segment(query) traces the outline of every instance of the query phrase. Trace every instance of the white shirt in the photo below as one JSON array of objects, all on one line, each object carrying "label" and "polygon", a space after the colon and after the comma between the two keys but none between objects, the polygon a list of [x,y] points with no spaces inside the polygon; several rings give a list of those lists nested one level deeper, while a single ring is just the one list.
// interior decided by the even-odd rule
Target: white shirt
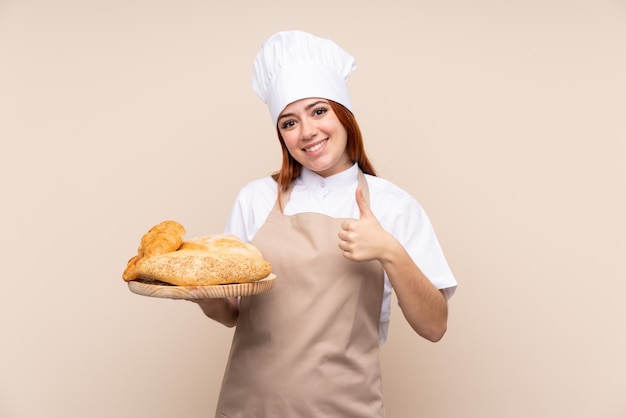
[{"label": "white shirt", "polygon": [[[412,196],[392,183],[376,176],[366,175],[369,190],[370,208],[384,229],[398,239],[420,269],[438,289],[443,289],[447,299],[453,296],[457,283],[448,265],[429,219],[422,207]],[[305,212],[314,212],[337,218],[359,218],[360,214],[355,198],[355,194],[358,181],[358,167],[355,163],[351,168],[333,176],[324,178],[303,167],[301,175],[296,181],[289,200],[285,205],[284,214],[289,215]],[[251,182],[241,189],[232,209],[224,232],[232,234],[249,243],[265,222],[277,199],[277,183],[269,176]],[[392,286],[385,272],[385,285],[379,329],[379,344],[385,343],[390,319]]]}]

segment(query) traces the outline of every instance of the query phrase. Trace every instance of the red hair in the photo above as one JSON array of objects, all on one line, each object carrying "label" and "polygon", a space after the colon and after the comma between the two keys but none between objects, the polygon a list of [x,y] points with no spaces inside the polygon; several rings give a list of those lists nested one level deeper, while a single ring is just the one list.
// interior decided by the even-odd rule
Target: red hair
[{"label": "red hair", "polygon": [[[357,163],[360,169],[366,174],[377,176],[376,171],[365,153],[362,134],[358,124],[353,114],[344,106],[336,102],[329,100],[330,106],[347,132],[347,141],[346,148],[352,161]],[[277,128],[278,137],[282,151],[282,165],[279,171],[271,175],[278,185],[278,193],[279,203],[281,193],[287,190],[290,184],[299,177],[303,166],[293,158],[287,149],[279,130]]]}]

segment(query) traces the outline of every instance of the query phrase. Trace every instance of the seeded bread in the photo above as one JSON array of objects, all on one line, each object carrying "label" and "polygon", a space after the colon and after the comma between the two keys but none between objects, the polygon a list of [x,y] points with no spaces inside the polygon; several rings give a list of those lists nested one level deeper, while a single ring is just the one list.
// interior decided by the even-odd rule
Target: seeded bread
[{"label": "seeded bread", "polygon": [[177,251],[152,257],[144,261],[138,268],[140,278],[159,281],[179,286],[202,286],[252,282],[260,280],[268,276],[271,272],[272,268],[271,264],[255,254],[253,255],[242,252],[239,246],[233,251],[232,247],[225,247],[220,250],[186,249],[182,248]]}]

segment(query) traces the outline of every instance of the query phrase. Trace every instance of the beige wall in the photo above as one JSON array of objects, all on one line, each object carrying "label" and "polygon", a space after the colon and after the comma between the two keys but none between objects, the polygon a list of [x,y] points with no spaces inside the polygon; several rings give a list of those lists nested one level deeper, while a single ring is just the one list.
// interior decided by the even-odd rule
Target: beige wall
[{"label": "beige wall", "polygon": [[622,418],[626,415],[625,257],[626,209],[626,7],[623,1],[384,1],[256,2],[112,0],[0,1],[0,147],[2,288],[0,292],[0,414],[3,418],[208,417],[212,414],[232,332],[204,318],[190,302],[152,299],[130,293],[120,275],[146,229],[165,218],[177,219],[187,226],[188,236],[220,232],[237,190],[246,182],[277,169],[280,156],[266,108],[250,90],[250,69],[255,52],[265,38],[277,30],[299,28],[333,38],[358,58],[359,66],[349,84],[370,155],[381,174],[414,194],[428,210],[461,288],[451,302],[449,332],[441,343],[429,344],[410,332],[396,306],[389,341],[382,350],[388,417],[468,418],[587,417]]}]

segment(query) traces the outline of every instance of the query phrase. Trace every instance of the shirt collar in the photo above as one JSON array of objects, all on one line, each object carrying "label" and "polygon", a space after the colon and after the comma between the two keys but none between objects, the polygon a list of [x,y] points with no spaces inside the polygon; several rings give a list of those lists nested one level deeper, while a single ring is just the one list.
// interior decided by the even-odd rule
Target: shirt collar
[{"label": "shirt collar", "polygon": [[337,174],[327,177],[323,177],[310,170],[303,167],[301,174],[297,181],[297,182],[304,186],[313,190],[325,189],[327,191],[333,191],[351,185],[358,181],[358,166],[356,163],[349,168]]}]

